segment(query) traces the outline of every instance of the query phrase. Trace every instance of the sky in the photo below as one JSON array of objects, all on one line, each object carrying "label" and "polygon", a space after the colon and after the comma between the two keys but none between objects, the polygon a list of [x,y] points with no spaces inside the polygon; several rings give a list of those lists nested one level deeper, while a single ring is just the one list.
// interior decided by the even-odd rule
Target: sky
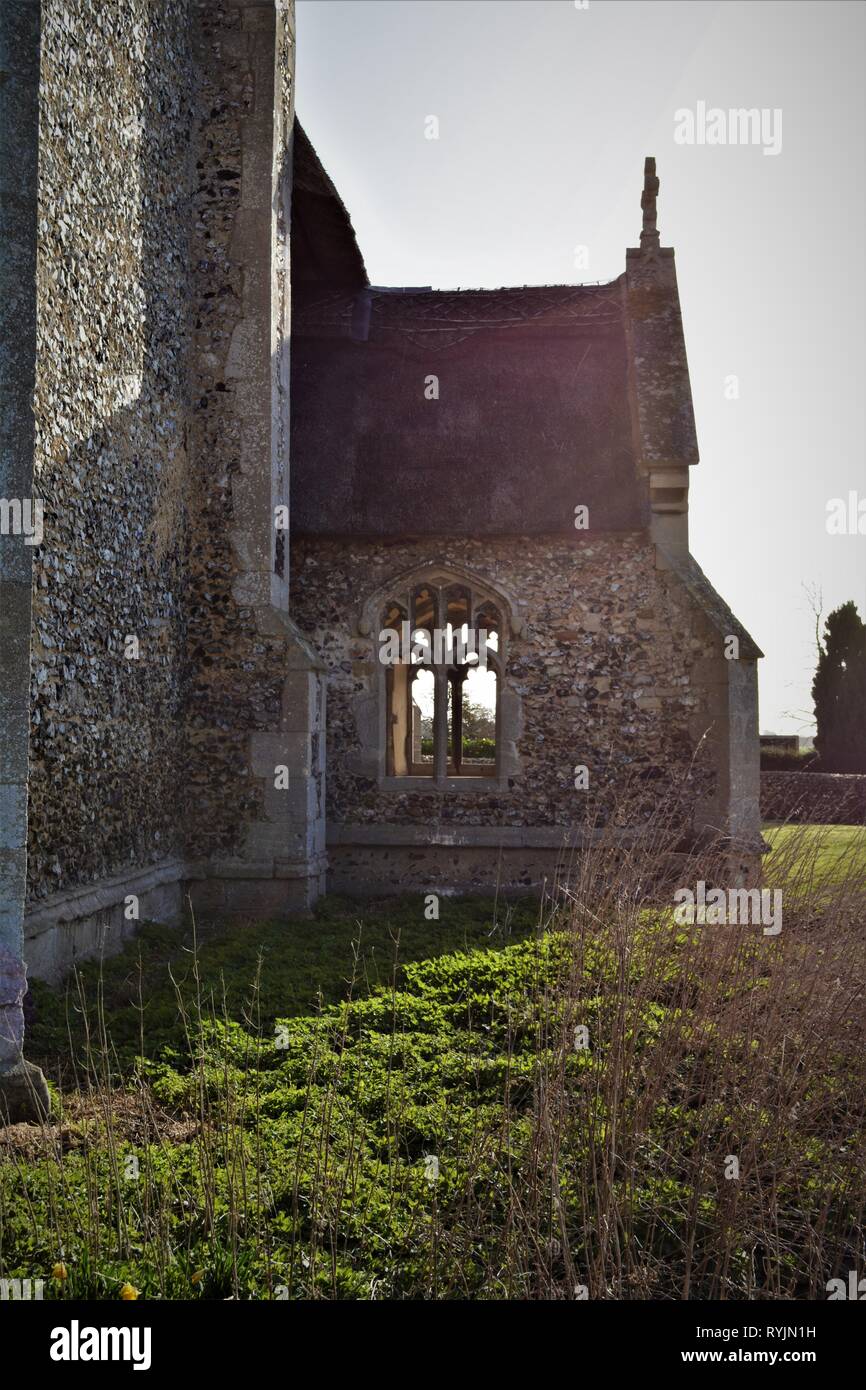
[{"label": "sky", "polygon": [[[866,5],[850,0],[592,0],[582,9],[571,0],[297,0],[297,112],[349,211],[372,283],[442,288],[609,281],[624,270],[626,247],[638,244],[644,156],[657,158],[660,242],[674,246],[701,457],[691,474],[691,552],[766,654],[760,665],[761,732],[813,733],[810,687],[815,664],[815,606],[824,614],[851,598],[866,618],[866,335],[863,324],[866,301],[866,170],[862,146],[866,125]],[[710,116],[710,138],[699,143],[700,103],[704,111],[754,108],[767,114],[755,141],[738,140]],[[827,531],[835,498],[850,512],[852,492],[855,527]],[[861,501],[864,535],[855,529]]]}]

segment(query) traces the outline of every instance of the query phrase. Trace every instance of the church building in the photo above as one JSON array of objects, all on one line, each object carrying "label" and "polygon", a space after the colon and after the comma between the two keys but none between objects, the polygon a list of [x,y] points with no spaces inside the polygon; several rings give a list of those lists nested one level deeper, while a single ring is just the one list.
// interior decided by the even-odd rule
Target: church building
[{"label": "church building", "polygon": [[655,161],[645,161],[640,235],[614,282],[457,291],[371,285],[344,204],[294,114],[295,17],[289,0],[5,0],[0,29],[3,446],[0,455],[0,1097],[29,1114],[41,1092],[22,1056],[26,974],[58,982],[77,960],[119,948],[146,920],[179,923],[190,908],[202,924],[292,918],[328,890],[346,894],[540,890],[601,835],[634,839],[664,807],[671,855],[721,839],[737,874],[754,873],[760,856],[756,647],[690,556],[688,526],[689,475],[698,457],[673,251],[659,242]]},{"label": "church building", "polygon": [[[293,224],[291,547],[292,615],[327,669],[327,843],[329,884],[342,892],[537,887],[611,822],[632,836],[667,802],[674,849],[721,836],[746,858],[759,848],[756,646],[710,585],[688,549],[689,474],[698,456],[673,250],[659,245],[655,161],[646,159],[639,245],[625,253],[625,271],[612,283],[453,291],[370,286],[346,212],[298,127]],[[433,652],[434,632],[488,634],[485,670],[476,653]],[[405,630],[430,645],[392,660],[383,633]]]}]

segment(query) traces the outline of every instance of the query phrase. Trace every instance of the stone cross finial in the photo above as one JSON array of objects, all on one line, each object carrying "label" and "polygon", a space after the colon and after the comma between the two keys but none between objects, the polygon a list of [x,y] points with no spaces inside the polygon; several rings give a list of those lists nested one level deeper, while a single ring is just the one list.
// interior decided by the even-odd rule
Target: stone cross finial
[{"label": "stone cross finial", "polygon": [[657,249],[659,245],[659,233],[657,229],[657,211],[656,200],[659,188],[659,180],[656,176],[654,157],[646,157],[644,168],[644,186],[641,198],[641,206],[643,213],[643,221],[640,244],[642,250],[649,251]]}]

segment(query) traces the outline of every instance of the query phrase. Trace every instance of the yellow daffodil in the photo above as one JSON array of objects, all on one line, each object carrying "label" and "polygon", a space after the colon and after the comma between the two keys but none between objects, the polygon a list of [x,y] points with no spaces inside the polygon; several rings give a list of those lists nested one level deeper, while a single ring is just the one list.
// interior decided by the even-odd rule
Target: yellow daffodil
[{"label": "yellow daffodil", "polygon": [[68,1272],[64,1263],[58,1262],[53,1266],[52,1273],[52,1277],[56,1280],[61,1282],[66,1280]]},{"label": "yellow daffodil", "polygon": [[120,1297],[125,1301],[137,1300],[140,1292],[128,1282],[122,1285],[120,1292]]}]

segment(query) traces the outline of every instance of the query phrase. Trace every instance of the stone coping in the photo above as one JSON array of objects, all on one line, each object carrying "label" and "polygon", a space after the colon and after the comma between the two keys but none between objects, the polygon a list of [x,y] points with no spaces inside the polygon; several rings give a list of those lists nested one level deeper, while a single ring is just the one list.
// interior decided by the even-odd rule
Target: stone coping
[{"label": "stone coping", "polygon": [[[460,824],[446,826],[382,824],[350,825],[331,823],[327,828],[328,849],[376,847],[533,849],[566,850],[613,843],[622,846],[634,845],[658,834],[657,827],[594,828],[555,826],[528,827],[512,826],[475,826]],[[760,836],[755,839],[729,839],[725,846],[726,853],[762,854],[769,848]],[[668,853],[682,855],[709,847],[710,840],[703,844],[697,839],[689,845],[682,840],[671,844]]]},{"label": "stone coping", "polygon": [[123,873],[73,888],[36,900],[25,909],[24,928],[25,938],[32,938],[64,921],[72,921],[95,914],[118,905],[130,894],[141,896],[155,889],[184,879],[187,875],[187,866],[183,860],[170,858],[153,865],[130,869]]},{"label": "stone coping", "polygon": [[486,847],[567,849],[609,840],[612,832],[617,843],[633,844],[649,832],[626,828],[614,831],[561,826],[524,827],[516,826],[470,826],[462,824],[451,826],[377,824],[373,825],[332,824],[327,827],[328,846],[406,846],[470,848]]},{"label": "stone coping", "polygon": [[222,879],[248,880],[305,878],[321,873],[326,866],[325,856],[318,856],[313,861],[211,862],[188,862],[178,858],[168,858],[153,865],[140,867],[33,901],[25,910],[24,927],[25,939],[32,939],[64,922],[71,922],[97,914],[118,906],[131,894],[141,897],[158,888],[178,882],[186,883]]}]

